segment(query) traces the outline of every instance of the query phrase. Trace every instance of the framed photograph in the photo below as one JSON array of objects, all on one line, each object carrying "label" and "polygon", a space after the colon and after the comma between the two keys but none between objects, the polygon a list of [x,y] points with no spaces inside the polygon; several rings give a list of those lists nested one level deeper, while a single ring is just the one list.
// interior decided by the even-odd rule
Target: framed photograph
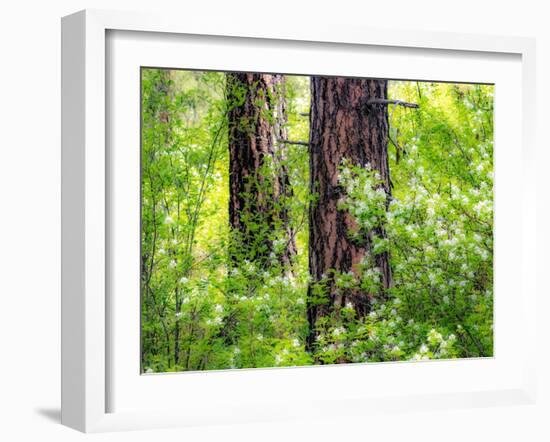
[{"label": "framed photograph", "polygon": [[266,29],[197,21],[182,26],[176,18],[105,11],[85,11],[63,18],[62,151],[62,423],[85,432],[360,414],[382,409],[388,412],[530,403],[535,397],[535,218],[533,158],[534,42],[530,39],[330,27]]}]

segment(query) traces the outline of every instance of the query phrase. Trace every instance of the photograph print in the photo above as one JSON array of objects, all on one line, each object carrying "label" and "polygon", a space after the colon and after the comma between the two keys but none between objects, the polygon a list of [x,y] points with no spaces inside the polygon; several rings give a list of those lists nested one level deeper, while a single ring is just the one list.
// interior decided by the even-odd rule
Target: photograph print
[{"label": "photograph print", "polygon": [[142,67],[141,72],[141,369],[143,374],[211,370],[493,357],[493,85],[363,78],[168,69]]}]

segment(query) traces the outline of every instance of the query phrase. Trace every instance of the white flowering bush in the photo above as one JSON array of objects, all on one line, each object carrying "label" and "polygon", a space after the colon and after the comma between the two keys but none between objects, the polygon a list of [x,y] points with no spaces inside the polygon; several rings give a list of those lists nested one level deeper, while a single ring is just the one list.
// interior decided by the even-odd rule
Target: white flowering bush
[{"label": "white flowering bush", "polygon": [[[411,116],[410,110],[396,109],[392,121],[399,130],[393,153],[393,193],[385,211],[386,197],[380,190],[379,175],[368,166],[364,168],[342,164],[341,182],[347,198],[340,205],[351,212],[361,227],[358,235],[372,233],[374,226],[383,225],[387,236],[383,238],[374,237],[370,255],[390,251],[392,266],[392,286],[388,291],[389,299],[374,304],[367,320],[351,322],[344,339],[335,340],[329,335],[323,335],[321,341],[322,357],[328,362],[336,362],[338,357],[356,361],[373,361],[490,356],[493,350],[493,248],[492,121],[485,113],[471,112],[477,108],[492,109],[492,91],[483,87],[430,85],[422,89],[423,94],[419,96],[414,85],[405,82],[394,85],[398,95],[420,103],[421,110]],[[360,286],[372,294],[379,286],[378,270],[367,256]],[[439,100],[452,104],[450,110],[433,104]],[[421,123],[424,130],[419,134],[417,127]]]}]

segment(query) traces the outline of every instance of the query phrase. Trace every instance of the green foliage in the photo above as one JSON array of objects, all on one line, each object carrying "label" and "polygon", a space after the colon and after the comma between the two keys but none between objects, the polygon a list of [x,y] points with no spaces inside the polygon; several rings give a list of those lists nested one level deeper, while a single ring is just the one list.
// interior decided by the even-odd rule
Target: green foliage
[{"label": "green foliage", "polygon": [[[380,271],[373,263],[375,254],[390,252],[393,284],[384,297],[374,298],[369,316],[358,319],[352,304],[320,321],[315,354],[306,351],[308,284],[308,206],[315,196],[310,194],[308,153],[305,145],[287,145],[285,164],[294,196],[283,200],[296,241],[297,254],[291,266],[284,266],[277,257],[286,240],[280,228],[267,227],[262,217],[245,216],[246,228],[269,240],[274,250],[265,249],[265,242],[243,244],[228,225],[229,171],[227,144],[227,109],[233,104],[226,98],[224,73],[142,69],[142,370],[148,372],[307,365],[321,363],[415,360],[493,355],[493,177],[493,86],[406,82],[390,82],[390,98],[419,103],[420,109],[390,107],[390,167],[393,193],[389,199],[380,185],[378,171],[342,163],[339,178],[345,195],[339,208],[350,212],[360,228],[353,232],[359,241],[370,235],[373,246],[358,275],[333,273],[337,286],[381,293]],[[285,89],[289,140],[308,140],[309,78],[287,76]],[[322,281],[311,286],[309,301],[323,303],[327,297]],[[373,235],[373,226],[384,225],[386,238]],[[256,183],[269,196],[271,182]],[[259,255],[268,257],[261,262],[253,258]],[[262,176],[269,176],[273,170],[264,170]]]}]

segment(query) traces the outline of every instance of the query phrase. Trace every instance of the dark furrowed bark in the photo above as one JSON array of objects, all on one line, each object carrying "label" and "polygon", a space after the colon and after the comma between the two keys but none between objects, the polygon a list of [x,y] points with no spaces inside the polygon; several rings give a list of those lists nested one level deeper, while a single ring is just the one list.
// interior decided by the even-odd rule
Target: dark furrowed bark
[{"label": "dark furrowed bark", "polygon": [[284,248],[276,254],[282,265],[289,269],[296,252],[296,247],[289,221],[287,202],[292,196],[285,160],[285,146],[279,141],[287,138],[287,129],[286,104],[284,98],[285,79],[282,75],[246,73],[228,73],[227,84],[230,168],[230,190],[229,215],[231,227],[239,234],[238,243],[239,253],[248,259],[263,264],[274,248],[274,238],[285,242]]},{"label": "dark furrowed bark", "polygon": [[[356,222],[348,212],[339,208],[339,203],[345,196],[339,182],[339,173],[344,159],[353,165],[364,166],[368,163],[379,172],[386,195],[390,196],[390,180],[387,151],[388,135],[388,111],[386,105],[367,105],[370,99],[387,99],[387,81],[380,80],[345,78],[311,77],[310,143],[310,188],[316,199],[310,204],[309,219],[310,230],[309,253],[309,266],[313,285],[323,280],[324,296],[322,301],[314,300],[311,285],[308,300],[308,318],[310,329],[307,345],[309,350],[313,349],[317,334],[316,325],[319,319],[335,313],[348,302],[352,302],[359,317],[366,315],[369,311],[372,298],[381,293],[368,293],[359,289],[344,289],[336,287],[332,273],[352,273],[358,277],[360,266],[371,247],[368,234],[364,241],[352,237],[351,232],[357,231]],[[383,288],[388,288],[392,280],[388,253],[374,256],[376,266],[380,268]],[[377,226],[372,233],[381,236],[385,236],[383,226]]]}]

